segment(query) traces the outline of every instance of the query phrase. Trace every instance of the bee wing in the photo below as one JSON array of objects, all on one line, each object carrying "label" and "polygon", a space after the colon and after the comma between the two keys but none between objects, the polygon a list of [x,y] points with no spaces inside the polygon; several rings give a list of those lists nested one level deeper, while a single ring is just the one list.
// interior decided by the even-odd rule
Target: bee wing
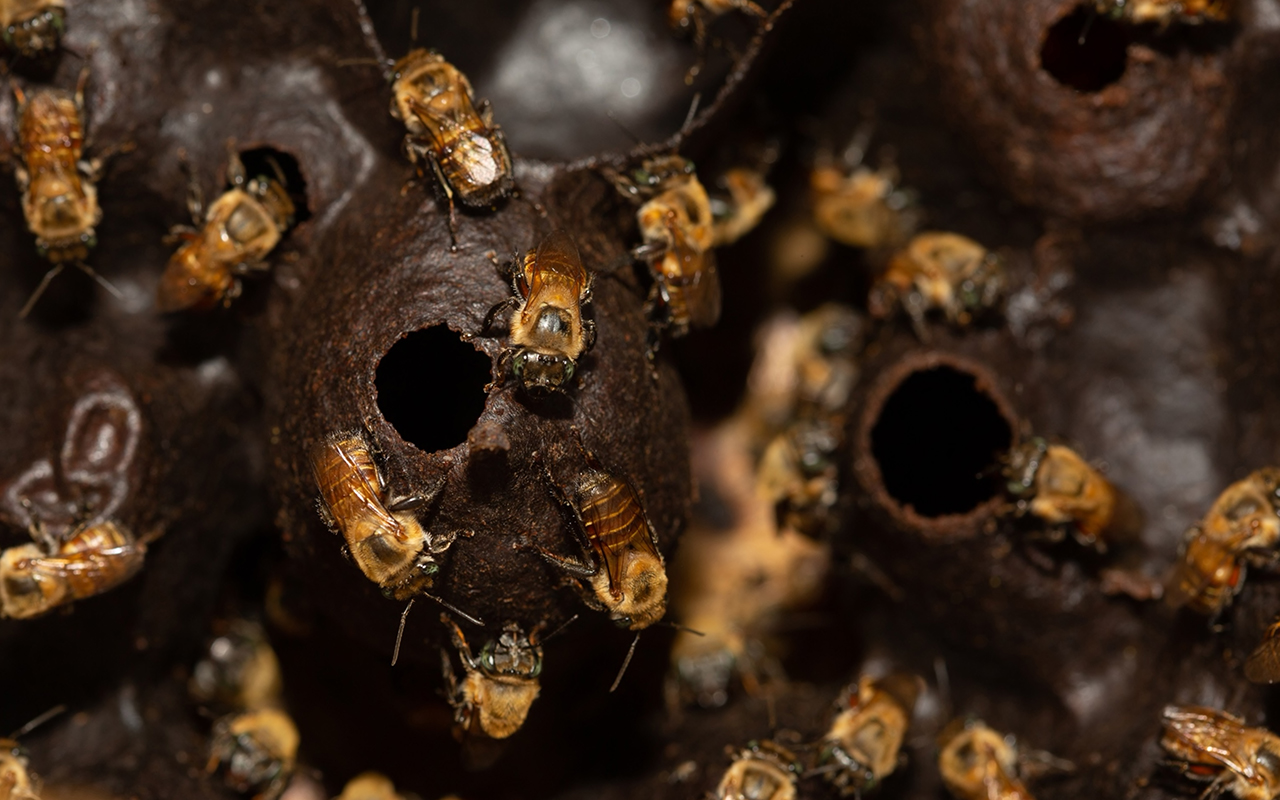
[{"label": "bee wing", "polygon": [[1253,683],[1267,684],[1280,682],[1280,623],[1272,625],[1265,634],[1263,640],[1248,658],[1245,664],[1244,671],[1247,679]]},{"label": "bee wing", "polygon": [[459,139],[468,135],[468,118],[476,115],[470,104],[456,104],[445,110],[430,107],[415,98],[409,98],[409,104],[413,112],[427,129],[437,147],[443,147]]},{"label": "bee wing", "polygon": [[[1219,710],[1204,707],[1188,706],[1167,706],[1163,714],[1166,738],[1173,737],[1182,751],[1176,755],[1191,756],[1189,760],[1201,763],[1216,763],[1237,774],[1251,774],[1256,771],[1254,765],[1246,762],[1241,743],[1248,730],[1240,719]],[[1165,749],[1171,749],[1166,743]]]},{"label": "bee wing", "polygon": [[92,584],[97,593],[114,587],[135,575],[143,565],[146,546],[130,543],[94,551],[83,551],[68,556],[34,559],[30,564],[31,573],[53,579],[66,579],[73,583]]}]

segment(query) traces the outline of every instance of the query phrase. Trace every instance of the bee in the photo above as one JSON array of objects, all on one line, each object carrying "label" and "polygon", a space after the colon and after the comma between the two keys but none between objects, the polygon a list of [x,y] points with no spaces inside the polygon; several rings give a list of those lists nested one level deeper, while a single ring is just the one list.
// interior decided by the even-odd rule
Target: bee
[{"label": "bee", "polygon": [[1280,540],[1280,468],[1263,468],[1228,487],[1219,495],[1202,521],[1188,531],[1181,558],[1170,581],[1169,596],[1174,605],[1186,605],[1199,613],[1214,615],[1221,612],[1241,589],[1249,564],[1261,567],[1274,562],[1277,557],[1276,547]]},{"label": "bee", "polygon": [[65,0],[0,0],[0,28],[5,46],[12,52],[23,58],[34,60],[43,59],[58,49],[66,29],[66,15]]},{"label": "bee", "polygon": [[723,776],[715,791],[714,800],[794,800],[797,796],[797,777],[800,771],[800,762],[791,751],[769,740],[749,743],[747,747],[733,756],[733,762]]},{"label": "bee", "polygon": [[942,734],[938,766],[944,782],[951,793],[961,800],[1033,800],[1033,796],[1018,778],[1019,761],[1016,743],[1011,736],[1003,736],[980,721],[972,719],[951,724]]},{"label": "bee", "polygon": [[712,238],[713,246],[717,247],[735,242],[754,229],[776,201],[776,193],[767,183],[762,172],[744,167],[735,167],[726,171],[720,180],[729,195],[728,200],[717,197],[709,197],[713,220]]},{"label": "bee", "polygon": [[55,608],[114,589],[135,575],[143,565],[147,546],[116,521],[106,520],[81,524],[52,555],[35,543],[8,548],[0,554],[0,616],[23,619],[39,616]]},{"label": "bee", "polygon": [[1228,791],[1242,800],[1269,800],[1280,795],[1280,738],[1265,729],[1245,726],[1243,720],[1225,712],[1205,707],[1168,705],[1163,712],[1164,731],[1159,744],[1172,757],[1165,763],[1189,780],[1210,784],[1201,797],[1216,797]]},{"label": "bee", "polygon": [[831,163],[823,163],[815,166],[810,175],[810,199],[815,224],[828,237],[845,245],[866,249],[896,248],[907,240],[919,222],[919,214],[912,192],[899,187],[897,170],[889,167],[876,170],[861,165],[846,174],[845,170]]},{"label": "bee", "polygon": [[973,240],[955,233],[927,232],[915,236],[902,251],[893,256],[885,273],[876,279],[869,296],[869,308],[873,317],[886,318],[901,303],[921,340],[928,341],[925,318],[929,310],[940,309],[948,321],[959,326],[967,326],[975,318],[995,308],[1001,301],[1006,288],[1005,270],[1001,259]]},{"label": "bee", "polygon": [[15,740],[0,738],[0,800],[39,800],[39,783],[29,771],[28,760],[22,747]]},{"label": "bee", "polygon": [[493,739],[509,738],[522,726],[533,703],[540,693],[539,678],[542,669],[543,651],[538,642],[539,627],[527,636],[516,622],[508,622],[497,640],[489,640],[482,649],[478,659],[474,658],[461,630],[445,613],[440,618],[451,631],[451,637],[466,673],[461,683],[456,678],[448,654],[442,652],[442,662],[448,699],[455,712],[455,734],[459,739],[465,734],[482,734]]},{"label": "bee", "polygon": [[536,249],[527,252],[520,267],[512,277],[514,297],[495,305],[486,316],[482,329],[488,330],[500,312],[512,308],[509,330],[512,345],[504,350],[499,363],[500,374],[505,375],[508,368],[526,391],[561,391],[574,376],[578,358],[594,346],[597,331],[593,321],[583,319],[582,309],[591,299],[592,276],[582,264],[576,244],[567,232],[559,230],[547,236]]},{"label": "bee", "polygon": [[1199,24],[1205,22],[1229,22],[1233,17],[1235,0],[1095,0],[1094,6],[1098,14],[1134,24],[1157,22],[1163,27],[1175,21],[1186,24]]},{"label": "bee", "polygon": [[558,500],[572,512],[576,523],[573,528],[586,561],[557,555],[540,548],[539,553],[554,566],[589,582],[593,596],[589,602],[606,610],[617,625],[638,631],[646,628],[663,617],[666,610],[667,575],[656,532],[646,515],[638,493],[630,482],[605,471],[592,454],[584,448],[588,469],[581,472],[569,487],[561,487],[548,470],[547,478]]},{"label": "bee", "polygon": [[697,177],[693,162],[673,155],[645,161],[630,177],[614,175],[614,184],[623,195],[642,202],[636,216],[645,243],[633,251],[634,257],[648,263],[654,280],[649,306],[673,337],[684,336],[691,327],[709,327],[718,321],[721,310],[721,290],[712,247],[714,243],[713,220],[709,196]]},{"label": "bee", "polygon": [[864,675],[857,684],[847,687],[836,705],[838,712],[823,739],[823,747],[820,758],[829,781],[839,789],[842,796],[860,796],[878,786],[899,765],[901,745],[910,723],[916,699],[923,690],[923,682],[916,676],[894,675],[878,681]]},{"label": "bee", "polygon": [[262,709],[245,713],[229,715],[218,720],[214,726],[206,772],[220,774],[228,787],[242,793],[252,792],[254,800],[275,800],[282,794],[294,772],[299,740],[298,730],[289,715],[279,709]]},{"label": "bee", "polygon": [[228,708],[252,710],[281,706],[282,686],[279,662],[260,623],[245,619],[237,619],[228,624],[226,632],[211,641],[204,658],[196,664],[189,682],[189,691],[197,702]]},{"label": "bee", "polygon": [[475,102],[473,90],[466,76],[437,52],[421,48],[410,51],[393,66],[391,115],[403,122],[407,130],[403,150],[411,162],[418,166],[429,165],[449,205],[451,235],[456,231],[455,194],[458,202],[472,208],[490,207],[510,194],[514,187],[511,157],[501,128],[493,122],[492,111],[488,101]]},{"label": "bee", "polygon": [[188,207],[199,229],[177,227],[172,235],[185,242],[170,258],[158,285],[157,308],[163,312],[211,308],[220,302],[226,306],[243,291],[240,276],[270,268],[265,260],[294,222],[296,208],[285,187],[286,180],[278,165],[274,165],[275,176],[258,175],[250,179],[239,154],[231,150],[228,168],[229,188],[205,210],[199,188],[193,178]]},{"label": "bee", "polygon": [[758,481],[761,490],[774,507],[777,528],[794,530],[812,537],[820,536],[834,521],[832,511],[838,499],[839,481],[837,455],[843,438],[837,426],[826,420],[800,420],[772,439],[763,452],[758,468]]},{"label": "bee", "polygon": [[358,433],[333,435],[313,450],[310,461],[320,495],[318,509],[326,524],[344,538],[349,554],[366,577],[383,589],[384,595],[397,600],[408,599],[429,589],[439,568],[437,557],[446,551],[457,537],[453,534],[429,535],[411,511],[433,500],[440,487],[423,496],[394,499],[390,497],[367,444]]},{"label": "bee", "polygon": [[1034,437],[1011,449],[1004,470],[1007,491],[1016,499],[1018,512],[1031,514],[1051,526],[1070,529],[1081,544],[1094,547],[1103,553],[1107,548],[1106,533],[1114,528],[1119,494],[1114,486],[1070,448],[1059,445],[1050,445],[1042,437]]},{"label": "bee", "polygon": [[385,776],[379,773],[370,771],[358,775],[347,782],[337,800],[406,800],[403,796],[397,793],[393,782]]}]

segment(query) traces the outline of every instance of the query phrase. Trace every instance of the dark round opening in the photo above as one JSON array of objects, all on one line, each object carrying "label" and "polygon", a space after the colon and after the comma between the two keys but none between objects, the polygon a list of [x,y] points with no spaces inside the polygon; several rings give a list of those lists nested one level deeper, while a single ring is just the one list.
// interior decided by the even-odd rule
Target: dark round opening
[{"label": "dark round opening", "polygon": [[1125,71],[1129,38],[1128,33],[1122,25],[1096,12],[1093,8],[1081,6],[1069,15],[1061,19],[1047,31],[1041,50],[1041,66],[1058,82],[1082,92],[1096,92],[1119,80]]},{"label": "dark round opening", "polygon": [[239,155],[249,181],[258,176],[267,176],[280,180],[295,206],[294,224],[300,223],[311,216],[307,202],[306,184],[298,162],[293,156],[285,152],[272,148],[263,147],[241,151]]},{"label": "dark round opening", "polygon": [[938,367],[909,374],[886,401],[871,432],[871,448],[880,468],[885,489],[899,504],[910,506],[923,517],[968,513],[1000,490],[999,467],[1001,454],[1011,446],[1012,436],[1010,425],[990,396],[976,388],[974,375],[948,367]]},{"label": "dark round opening", "polygon": [[462,443],[484,408],[486,396],[484,388],[490,379],[491,360],[461,339],[443,324],[408,334],[395,344],[379,363],[375,378],[378,406],[384,417],[404,440],[427,452],[448,449]]}]

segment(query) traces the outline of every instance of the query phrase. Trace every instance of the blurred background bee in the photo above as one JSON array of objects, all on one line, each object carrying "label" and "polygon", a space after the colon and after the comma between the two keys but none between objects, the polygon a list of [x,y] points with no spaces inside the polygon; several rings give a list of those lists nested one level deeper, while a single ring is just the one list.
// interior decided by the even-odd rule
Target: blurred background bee
[{"label": "blurred background bee", "polygon": [[461,740],[464,735],[482,735],[494,739],[503,739],[511,736],[522,726],[533,703],[540,694],[539,677],[542,671],[543,651],[538,642],[539,627],[527,636],[516,622],[507,622],[497,640],[489,640],[481,650],[478,658],[474,657],[460,628],[445,613],[440,619],[450,629],[452,641],[465,671],[464,679],[457,681],[449,655],[442,651],[442,665],[448,699],[455,712],[454,735]]},{"label": "blurred background bee", "polygon": [[924,689],[924,682],[917,676],[897,674],[877,680],[864,675],[857,683],[846,688],[836,703],[837,714],[823,738],[819,770],[840,792],[841,796],[860,796],[874,789],[893,772],[902,760],[900,750],[911,719],[916,700]]},{"label": "blurred background bee", "polygon": [[916,235],[906,247],[891,257],[887,271],[876,278],[869,295],[868,303],[871,316],[882,319],[891,316],[899,307],[906,312],[921,341],[930,341],[925,323],[927,314],[934,310],[941,311],[947,321],[959,327],[966,327],[976,319],[996,309],[1002,301],[1006,288],[1005,270],[1001,259],[973,240],[958,234],[943,232],[928,232]]},{"label": "blurred background bee", "polygon": [[254,710],[281,706],[283,689],[279,661],[260,622],[247,619],[235,619],[221,625],[226,629],[209,643],[205,655],[194,667],[188,686],[192,698],[198,703],[220,709]]},{"label": "blurred background bee", "polygon": [[810,175],[809,188],[813,219],[819,229],[829,238],[849,246],[875,251],[893,250],[902,246],[919,226],[922,215],[914,191],[901,187],[897,169],[890,162],[875,170],[865,164],[874,127],[871,123],[863,123],[858,129],[837,161],[828,151],[820,152]]},{"label": "blurred background bee", "polygon": [[645,512],[639,495],[629,481],[606,471],[590,451],[582,448],[587,465],[568,486],[559,485],[548,469],[547,478],[557,498],[572,514],[577,525],[570,526],[582,550],[583,560],[554,554],[542,548],[537,549],[550,564],[589,583],[590,593],[585,595],[588,604],[606,611],[617,625],[639,631],[660,620],[666,611],[668,581],[663,557],[658,548],[658,537]]},{"label": "blurred background bee", "polygon": [[350,556],[367,578],[381,587],[386,596],[399,600],[409,599],[429,589],[439,568],[436,558],[447,550],[456,538],[452,533],[442,535],[428,534],[412,511],[430,502],[443,486],[443,481],[426,495],[395,499],[390,497],[366,442],[360,434],[338,434],[313,449],[311,465],[320,494],[318,509],[327,525],[344,538]]},{"label": "blurred background bee", "polygon": [[1168,587],[1170,602],[1176,606],[1185,605],[1202,614],[1216,615],[1224,609],[1241,589],[1249,565],[1261,567],[1274,563],[1279,554],[1275,548],[1280,540],[1280,516],[1277,493],[1280,488],[1280,468],[1264,468],[1229,486],[1221,493],[1199,525],[1188,530],[1180,560],[1170,579]]},{"label": "blurred background bee", "polygon": [[[712,194],[709,199],[713,220],[712,240],[713,246],[718,247],[736,242],[756,227],[776,201],[776,193],[768,183],[762,170],[739,166],[727,169],[717,182],[727,196]],[[771,157],[776,158],[776,151]]]},{"label": "blurred background bee", "polygon": [[1234,0],[1095,0],[1094,7],[1100,15],[1134,24],[1155,23],[1166,26],[1174,22],[1185,24],[1199,24],[1205,22],[1230,22],[1234,15]]},{"label": "blurred background bee", "polygon": [[14,83],[13,90],[18,107],[17,149],[21,162],[15,169],[15,178],[22,197],[22,208],[28,228],[36,237],[36,248],[39,255],[53,264],[21,311],[20,316],[25,317],[53,278],[69,263],[75,264],[116,296],[120,293],[83,262],[97,242],[95,229],[103,217],[95,185],[101,174],[101,159],[85,160],[84,90],[89,74],[87,69],[81,73],[75,92],[45,88],[27,94]]},{"label": "blurred background bee", "polygon": [[138,540],[122,525],[111,519],[81,524],[54,553],[48,553],[37,543],[6,548],[0,556],[0,616],[23,619],[39,616],[59,607],[109,591],[133,577],[143,566],[147,543]]},{"label": "blurred background bee", "polygon": [[421,169],[429,166],[448,204],[451,236],[456,237],[457,222],[454,201],[471,208],[491,207],[511,193],[514,188],[511,157],[502,130],[494,121],[488,100],[475,104],[473,90],[466,76],[437,52],[420,48],[410,51],[393,66],[391,115],[403,122],[407,130],[403,149],[409,160]]},{"label": "blurred background bee", "polygon": [[44,61],[57,51],[66,30],[66,13],[65,0],[0,0],[0,28],[5,46],[9,52],[21,58],[39,63]]},{"label": "blurred background bee", "polygon": [[0,800],[39,800],[39,781],[29,772],[29,763],[23,748],[14,739],[0,738]]},{"label": "blurred background bee", "polygon": [[273,175],[260,174],[250,179],[239,154],[232,149],[227,170],[230,187],[205,210],[201,190],[192,175],[188,206],[193,219],[200,228],[177,227],[170,235],[185,242],[170,258],[158,285],[157,307],[162,313],[190,309],[208,309],[220,302],[227,305],[242,292],[241,276],[270,268],[265,260],[294,222],[297,209],[286,188],[286,178],[278,164],[270,159]]},{"label": "blurred background bee", "polygon": [[346,783],[341,793],[335,800],[409,800],[405,796],[398,793],[392,781],[382,774],[370,771],[359,774]]},{"label": "blurred background bee", "polygon": [[215,722],[206,772],[220,775],[226,785],[234,791],[252,795],[255,800],[277,800],[286,788],[295,770],[299,738],[298,730],[289,715],[278,709],[267,708],[224,717]]},{"label": "blurred background bee", "polygon": [[1280,739],[1266,729],[1245,726],[1243,720],[1225,712],[1205,707],[1168,705],[1162,715],[1164,728],[1159,744],[1171,756],[1164,763],[1186,780],[1199,784],[1208,784],[1200,796],[1207,798],[1230,793],[1243,800],[1270,800],[1280,795]]},{"label": "blurred background bee", "polygon": [[487,314],[482,329],[487,331],[499,313],[511,309],[509,329],[511,345],[504,350],[498,364],[499,384],[509,368],[521,387],[528,391],[562,391],[575,374],[578,358],[594,346],[596,335],[595,322],[583,318],[582,309],[591,299],[591,275],[582,264],[577,246],[567,232],[559,230],[547,236],[535,250],[529,250],[512,279],[515,296],[494,306]]},{"label": "blurred background bee", "polygon": [[1138,529],[1132,519],[1136,511],[1123,516],[1122,509],[1132,509],[1132,505],[1101,473],[1068,447],[1048,443],[1043,437],[1032,437],[1011,448],[1004,469],[1007,490],[1015,501],[1015,512],[1019,515],[1031,515],[1047,526],[1051,540],[1060,540],[1067,530],[1083,545],[1104,552],[1123,534]]},{"label": "blurred background bee", "polygon": [[958,800],[1033,800],[1033,796],[1018,778],[1019,762],[1016,741],[1011,737],[1003,736],[977,719],[955,721],[945,729],[939,738],[941,749],[938,760],[938,767],[947,788]]},{"label": "blurred background bee", "polygon": [[682,337],[693,327],[710,327],[719,320],[721,309],[721,289],[712,247],[714,243],[714,223],[709,196],[697,176],[693,163],[679,156],[673,155],[647,160],[629,176],[611,175],[614,184],[623,195],[641,203],[636,217],[645,243],[632,252],[636,258],[649,264],[654,283],[649,302],[659,325],[674,337]]},{"label": "blurred background bee", "polygon": [[800,761],[790,750],[770,740],[749,743],[747,747],[733,755],[733,762],[724,774],[715,791],[714,800],[794,800],[797,796],[797,777],[800,771]]}]

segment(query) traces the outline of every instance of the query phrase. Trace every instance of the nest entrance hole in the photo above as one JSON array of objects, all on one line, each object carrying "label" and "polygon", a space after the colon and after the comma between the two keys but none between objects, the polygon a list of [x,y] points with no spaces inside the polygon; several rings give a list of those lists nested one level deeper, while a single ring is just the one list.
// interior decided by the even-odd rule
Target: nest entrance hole
[{"label": "nest entrance hole", "polygon": [[871,451],[881,470],[884,488],[897,503],[911,506],[919,516],[932,517],[970,512],[999,492],[1001,456],[1009,449],[1013,434],[1009,423],[994,400],[976,385],[975,375],[946,365],[909,373],[886,400],[871,431]]},{"label": "nest entrance hole", "polygon": [[491,378],[491,360],[442,324],[410,333],[395,344],[379,362],[375,377],[378,407],[384,417],[404,440],[427,452],[449,449],[462,443],[484,409],[486,395],[484,388]]},{"label": "nest entrance hole", "polygon": [[1045,34],[1040,54],[1042,68],[1060,83],[1081,92],[1096,92],[1120,80],[1125,71],[1130,38],[1124,26],[1100,14],[1090,6],[1082,5],[1052,25]]}]

